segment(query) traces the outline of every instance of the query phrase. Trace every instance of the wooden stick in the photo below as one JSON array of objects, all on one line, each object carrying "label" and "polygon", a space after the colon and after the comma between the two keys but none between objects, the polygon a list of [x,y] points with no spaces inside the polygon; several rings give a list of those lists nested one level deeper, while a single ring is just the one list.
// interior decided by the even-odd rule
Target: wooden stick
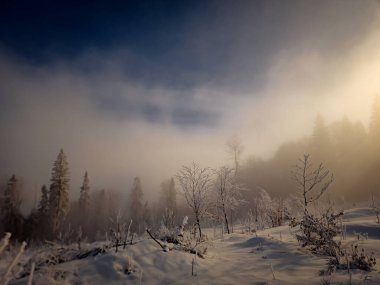
[{"label": "wooden stick", "polygon": [[147,232],[152,239],[158,244],[159,244],[159,245],[165,252],[165,247],[155,238],[153,236],[147,228],[146,230]]}]

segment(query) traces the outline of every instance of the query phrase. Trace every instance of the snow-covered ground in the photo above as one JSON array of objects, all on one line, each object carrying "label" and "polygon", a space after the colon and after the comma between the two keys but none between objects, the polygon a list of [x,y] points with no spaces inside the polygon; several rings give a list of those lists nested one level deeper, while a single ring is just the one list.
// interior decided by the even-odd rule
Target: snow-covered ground
[{"label": "snow-covered ground", "polygon": [[[235,233],[213,239],[213,229],[208,231],[210,241],[204,244],[208,249],[204,259],[196,257],[192,254],[176,250],[165,252],[151,239],[146,238],[139,240],[136,244],[120,250],[116,253],[110,248],[105,254],[101,254],[58,264],[37,268],[33,280],[34,284],[180,284],[329,284],[324,282],[330,279],[331,284],[380,284],[380,264],[376,265],[373,271],[369,272],[358,270],[351,270],[351,275],[345,270],[337,271],[330,276],[321,275],[321,271],[326,269],[327,258],[313,255],[299,245],[294,236],[293,229],[285,226],[258,231],[254,234],[242,234],[242,228],[235,229]],[[376,223],[372,212],[367,208],[358,208],[346,212],[344,216],[344,223],[346,230],[346,238],[342,241],[347,248],[353,243],[357,243],[368,251],[374,251],[376,257],[380,258],[380,225]],[[24,253],[21,262],[25,262],[36,251],[28,250]],[[27,277],[10,282],[10,284],[27,284]],[[67,256],[74,256],[79,253],[74,250],[66,252]],[[5,271],[5,262],[1,262],[0,273]],[[85,246],[92,249],[101,244],[97,243]],[[2,256],[2,261],[6,261],[8,256]],[[194,264],[194,277],[192,273],[192,266]]]}]

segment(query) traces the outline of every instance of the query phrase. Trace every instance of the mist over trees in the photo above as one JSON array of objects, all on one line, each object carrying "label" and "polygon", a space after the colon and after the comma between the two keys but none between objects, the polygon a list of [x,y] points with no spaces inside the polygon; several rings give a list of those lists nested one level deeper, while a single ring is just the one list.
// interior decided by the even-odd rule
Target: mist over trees
[{"label": "mist over trees", "polygon": [[360,121],[353,122],[345,116],[340,120],[327,124],[321,114],[316,117],[311,135],[298,140],[287,142],[281,145],[271,159],[263,160],[254,156],[250,157],[241,165],[239,179],[249,190],[259,186],[268,191],[271,196],[285,196],[296,191],[294,183],[289,173],[298,158],[302,158],[304,154],[310,154],[314,162],[322,162],[335,176],[334,182],[329,191],[329,196],[348,201],[369,200],[372,193],[379,193],[380,153],[380,110],[379,97],[377,96],[373,104],[368,132]]},{"label": "mist over trees", "polygon": [[[110,234],[115,231],[115,224],[124,229],[130,225],[131,234],[142,235],[147,228],[153,232],[162,229],[173,231],[181,224],[185,216],[189,216],[189,224],[198,238],[202,240],[202,227],[218,224],[228,233],[233,231],[232,225],[234,221],[253,223],[256,228],[281,225],[299,209],[305,209],[316,200],[329,188],[328,194],[324,195],[342,202],[350,203],[371,200],[373,209],[378,209],[376,194],[380,192],[380,101],[377,95],[372,107],[368,131],[361,122],[354,122],[346,117],[328,124],[320,113],[316,118],[310,135],[298,140],[282,144],[271,159],[264,160],[257,156],[242,158],[243,144],[240,138],[234,135],[226,142],[228,158],[225,165],[213,170],[194,162],[189,165],[173,171],[173,177],[166,178],[157,188],[158,195],[155,201],[146,196],[153,190],[143,188],[144,182],[139,176],[135,177],[131,185],[126,185],[123,191],[106,188],[100,189],[91,183],[92,179],[91,173],[84,171],[82,185],[78,187],[79,197],[74,200],[71,192],[74,188],[70,186],[70,175],[71,169],[65,152],[61,149],[52,167],[49,187],[41,185],[38,201],[26,216],[22,214],[21,209],[25,189],[21,178],[18,174],[8,177],[1,186],[0,206],[0,233],[12,232],[12,239],[39,242],[47,240],[58,240],[64,242],[76,241],[78,237],[86,241],[102,240],[110,238]],[[304,200],[300,205],[294,197],[298,194],[302,194]]]}]

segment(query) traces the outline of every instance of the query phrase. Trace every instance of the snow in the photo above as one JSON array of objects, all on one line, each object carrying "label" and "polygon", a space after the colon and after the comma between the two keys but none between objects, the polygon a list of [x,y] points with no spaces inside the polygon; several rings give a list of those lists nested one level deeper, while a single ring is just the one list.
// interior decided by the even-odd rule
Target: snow
[{"label": "snow", "polygon": [[[323,276],[319,273],[326,268],[327,258],[322,256],[315,256],[299,245],[294,236],[294,229],[284,226],[262,230],[254,234],[243,234],[243,226],[235,227],[235,233],[213,238],[214,229],[205,230],[210,240],[204,244],[208,249],[204,259],[197,257],[193,254],[173,249],[165,253],[154,241],[146,237],[139,240],[132,246],[128,245],[126,249],[120,248],[116,254],[113,249],[108,249],[106,253],[49,266],[37,267],[33,280],[35,284],[74,284],[79,285],[116,284],[228,284],[322,284],[322,279],[327,280],[331,278],[331,284],[349,284],[350,277],[347,271],[339,270],[330,276]],[[343,218],[347,233],[346,239],[341,242],[348,247],[353,243],[357,243],[367,250],[375,252],[375,256],[379,259],[380,255],[380,225],[376,224],[373,212],[368,208],[358,208],[347,211]],[[380,284],[380,266],[378,263],[372,272],[357,270],[351,270],[351,284]],[[27,260],[38,251],[30,249],[24,253],[23,262]],[[84,250],[102,246],[102,243],[83,245]],[[9,284],[27,284],[27,276]],[[368,233],[368,239],[362,238],[357,241],[357,233]],[[75,256],[76,251],[73,247],[66,256]],[[4,262],[0,262],[0,275],[5,267]],[[192,265],[194,261],[196,276],[192,276]],[[9,260],[8,252],[6,258],[2,258],[1,261]],[[38,253],[42,254],[43,250],[39,249]]]}]

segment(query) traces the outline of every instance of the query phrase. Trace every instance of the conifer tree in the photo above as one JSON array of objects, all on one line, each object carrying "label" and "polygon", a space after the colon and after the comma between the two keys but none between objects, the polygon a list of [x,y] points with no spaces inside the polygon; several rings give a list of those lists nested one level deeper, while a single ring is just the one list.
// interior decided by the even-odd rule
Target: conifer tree
[{"label": "conifer tree", "polygon": [[152,222],[151,217],[151,212],[150,207],[148,203],[148,201],[146,201],[143,208],[142,218],[143,224],[144,222],[144,227],[147,228],[151,225]]},{"label": "conifer tree", "polygon": [[41,188],[41,197],[39,202],[37,211],[36,216],[36,221],[38,222],[40,231],[37,235],[39,238],[44,239],[48,235],[49,229],[49,201],[48,190],[45,184]]},{"label": "conifer tree", "polygon": [[374,100],[372,107],[372,112],[370,122],[370,135],[372,142],[373,146],[376,148],[375,151],[379,151],[380,145],[380,99],[378,95],[377,95]]},{"label": "conifer tree", "polygon": [[177,211],[177,206],[176,199],[177,193],[174,178],[171,178],[161,184],[161,190],[160,203],[163,211],[165,211],[165,209],[172,211],[175,215]]},{"label": "conifer tree", "polygon": [[134,180],[132,189],[130,195],[130,206],[129,208],[130,212],[130,216],[133,221],[132,227],[132,231],[139,233],[143,230],[141,226],[142,219],[143,205],[142,203],[143,199],[143,193],[141,183],[141,181],[139,177],[135,177]]},{"label": "conifer tree", "polygon": [[49,206],[49,200],[48,191],[46,185],[43,185],[41,188],[41,198],[38,207],[38,213],[45,216],[48,214]]},{"label": "conifer tree", "polygon": [[79,206],[79,210],[81,217],[81,225],[85,235],[88,234],[88,225],[90,202],[90,197],[89,190],[90,190],[88,174],[86,170],[83,180],[83,183],[80,189]]},{"label": "conifer tree", "polygon": [[53,166],[52,172],[50,189],[49,194],[49,214],[52,228],[52,232],[54,236],[58,233],[63,221],[67,214],[69,209],[69,171],[67,159],[62,149],[61,149]]},{"label": "conifer tree", "polygon": [[21,214],[20,208],[21,204],[20,193],[20,184],[18,180],[15,175],[13,175],[9,180],[4,192],[4,194],[1,205],[1,222],[3,226],[3,230],[6,232],[11,232],[13,237],[17,238],[21,236],[23,218]]}]

